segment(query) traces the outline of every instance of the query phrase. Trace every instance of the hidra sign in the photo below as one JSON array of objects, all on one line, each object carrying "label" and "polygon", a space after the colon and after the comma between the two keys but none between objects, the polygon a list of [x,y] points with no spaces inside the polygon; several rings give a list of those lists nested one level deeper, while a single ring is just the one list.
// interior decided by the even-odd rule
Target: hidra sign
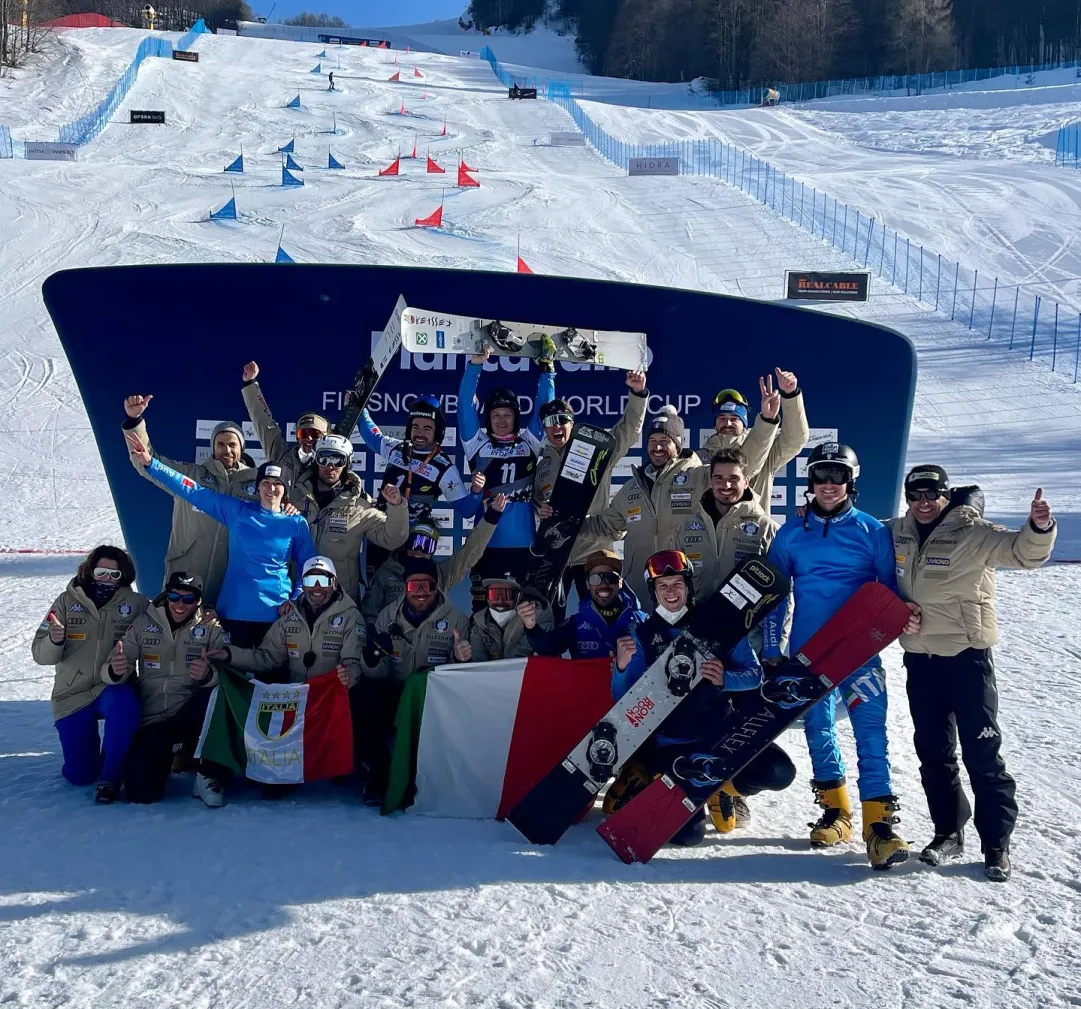
[{"label": "hidra sign", "polygon": [[679,176],[679,157],[670,158],[630,158],[628,165],[628,176]]}]

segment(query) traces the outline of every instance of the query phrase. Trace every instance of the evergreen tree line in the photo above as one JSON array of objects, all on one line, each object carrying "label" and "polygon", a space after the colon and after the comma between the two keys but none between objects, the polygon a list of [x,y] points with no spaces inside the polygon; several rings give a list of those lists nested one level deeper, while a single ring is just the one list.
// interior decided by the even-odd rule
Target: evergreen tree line
[{"label": "evergreen tree line", "polygon": [[768,84],[1049,62],[1081,57],[1081,4],[1076,0],[737,0],[541,0],[471,0],[470,15],[477,28],[503,27],[527,31],[549,13],[565,19],[576,33],[576,52],[591,73],[645,80],[676,81],[707,77],[721,90]]}]

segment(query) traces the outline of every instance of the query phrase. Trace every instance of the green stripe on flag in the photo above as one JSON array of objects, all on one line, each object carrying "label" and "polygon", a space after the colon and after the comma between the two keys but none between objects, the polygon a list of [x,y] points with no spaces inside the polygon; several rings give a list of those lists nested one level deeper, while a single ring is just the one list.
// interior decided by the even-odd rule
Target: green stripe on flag
[{"label": "green stripe on flag", "polygon": [[252,699],[254,688],[249,680],[227,668],[220,668],[219,682],[208,710],[197,756],[225,767],[240,775],[245,774],[247,763],[244,729]]},{"label": "green stripe on flag", "polygon": [[417,764],[417,749],[426,694],[427,680],[431,668],[413,672],[405,682],[395,721],[396,728],[387,791],[381,813],[386,815],[398,810],[408,808],[414,801]]}]

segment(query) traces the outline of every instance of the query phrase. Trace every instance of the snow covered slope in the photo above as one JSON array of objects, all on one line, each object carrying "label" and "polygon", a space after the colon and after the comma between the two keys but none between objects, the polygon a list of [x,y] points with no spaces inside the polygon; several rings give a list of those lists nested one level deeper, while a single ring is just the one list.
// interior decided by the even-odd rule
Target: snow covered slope
[{"label": "snow covered slope", "polygon": [[[81,1006],[539,1006],[1046,1006],[1081,1002],[1075,955],[1081,775],[1074,754],[1081,694],[1081,654],[1073,643],[1081,572],[1071,566],[1001,579],[1004,644],[998,656],[1007,756],[1022,785],[1015,883],[991,888],[969,862],[939,873],[911,864],[888,876],[871,875],[857,846],[825,854],[805,851],[805,823],[815,811],[803,786],[752,803],[757,820],[749,831],[693,851],[667,851],[648,867],[623,867],[584,823],[554,850],[530,850],[504,825],[379,817],[329,786],[272,805],[246,795],[214,815],[185,797],[181,779],[165,806],[97,808],[57,779],[58,752],[46,702],[52,672],[29,663],[31,633],[72,568],[70,557],[0,562],[0,600],[9,630],[0,657],[0,805],[10,826],[0,834],[0,1003]],[[83,547],[120,536],[85,414],[39,296],[42,279],[61,267],[147,262],[271,260],[284,222],[286,248],[299,261],[404,263],[513,270],[517,234],[535,271],[658,283],[766,298],[778,297],[785,268],[834,269],[851,261],[722,183],[707,178],[628,179],[589,150],[545,146],[547,131],[571,128],[565,113],[545,103],[509,103],[485,63],[431,55],[415,57],[426,79],[392,86],[384,53],[343,49],[334,96],[309,73],[314,50],[291,42],[203,36],[199,65],[150,60],[127,105],[168,109],[166,127],[111,126],[71,164],[0,161],[0,547]],[[1019,358],[986,354],[979,338],[879,283],[870,302],[845,311],[906,332],[921,354],[911,457],[940,460],[957,476],[984,484],[993,513],[1019,523],[1040,484],[1062,521],[1062,556],[1081,558],[1080,402],[1076,388]],[[0,122],[19,123],[23,136],[47,135],[83,101],[68,85],[75,52],[123,63],[124,33],[67,33],[60,56],[0,87]],[[440,160],[463,150],[483,181],[481,190],[447,193],[446,235],[412,229],[412,219],[435,208],[443,185],[407,161],[400,179],[378,179],[375,172],[414,142]],[[891,735],[906,836],[920,844],[928,838],[897,652],[890,651]],[[840,166],[846,180],[880,172],[887,155],[813,131],[819,159]],[[211,226],[205,217],[231,195],[223,168],[243,146],[249,174],[234,180],[242,223]],[[307,185],[282,191],[274,150],[294,135]],[[723,127],[755,137],[761,117],[746,112]],[[800,737],[785,738],[804,782],[811,774]],[[1031,164],[1034,186],[1053,186],[1053,167]],[[297,114],[280,107],[299,90],[305,108]],[[799,145],[767,133],[776,155]],[[328,149],[347,169],[323,171]],[[791,116],[783,129],[812,130]],[[409,116],[393,115],[404,94]]]}]

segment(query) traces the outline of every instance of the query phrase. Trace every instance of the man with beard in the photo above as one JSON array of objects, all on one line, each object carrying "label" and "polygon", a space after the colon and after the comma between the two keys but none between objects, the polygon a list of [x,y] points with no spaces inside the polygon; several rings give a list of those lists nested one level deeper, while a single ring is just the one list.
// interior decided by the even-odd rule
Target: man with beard
[{"label": "man with beard", "polygon": [[[484,579],[482,584],[485,600],[484,608],[472,613],[468,637],[471,654],[470,661],[482,662],[508,658],[523,658],[533,654],[533,647],[526,633],[522,615],[529,603],[521,601],[522,585],[508,572],[504,576]],[[554,622],[552,607],[542,606],[532,609],[541,631],[551,630]]]},{"label": "man with beard", "polygon": [[[240,425],[227,421],[216,424],[211,433],[211,456],[201,463],[180,462],[163,456],[152,448],[143,415],[153,397],[149,395],[129,395],[124,402],[126,417],[123,427],[131,461],[137,472],[146,479],[150,479],[146,470],[137,460],[131,449],[133,437],[155,458],[200,485],[216,492],[249,499],[253,495],[255,471],[244,462],[244,436]],[[204,587],[203,598],[209,606],[215,606],[228,563],[228,533],[222,526],[181,498],[176,498],[173,505],[172,526],[165,559],[165,581],[177,570],[201,578]]]},{"label": "man with beard", "polygon": [[176,571],[168,579],[164,590],[132,624],[102,667],[102,678],[108,685],[132,680],[141,706],[141,720],[129,750],[123,777],[124,796],[134,803],[156,803],[165,793],[173,761],[174,747],[199,737],[210,693],[217,680],[207,655],[223,646],[226,636],[218,621],[204,619],[201,578]]},{"label": "man with beard", "polygon": [[312,462],[316,445],[319,439],[330,432],[331,426],[327,418],[314,411],[308,411],[300,415],[295,425],[296,441],[292,446],[286,441],[272,415],[257,381],[260,369],[256,362],[252,361],[244,366],[242,373],[243,382],[242,395],[250,417],[265,455],[265,461],[281,467],[286,482],[292,486],[303,470]]},{"label": "man with beard", "polygon": [[707,461],[717,452],[725,448],[741,448],[746,456],[751,489],[768,512],[770,508],[774,477],[783,470],[801,452],[809,437],[809,427],[801,390],[795,373],[776,368],[777,386],[773,385],[773,375],[760,378],[761,409],[753,427],[749,423],[749,401],[736,389],[721,390],[714,398],[715,432],[707,441],[699,453],[703,461]]},{"label": "man with beard", "polygon": [[588,555],[584,565],[588,596],[581,601],[577,613],[548,632],[540,626],[537,606],[531,602],[522,602],[517,610],[524,624],[527,638],[537,655],[557,657],[569,652],[574,659],[615,656],[618,668],[623,669],[633,652],[632,630],[646,619],[633,592],[624,586],[622,561],[614,551],[600,550]]},{"label": "man with beard", "polygon": [[[553,399],[542,407],[539,413],[545,436],[533,483],[533,502],[540,518],[547,517],[543,507],[550,499],[566,447],[573,435],[575,418],[569,403],[563,399]],[[614,466],[640,438],[645,419],[648,397],[645,372],[635,371],[626,374],[626,385],[630,391],[623,416],[610,432],[615,440],[611,466],[598,488],[587,513],[596,513],[606,508],[610,500],[611,474]],[[588,538],[578,535],[562,580],[562,598],[556,606],[556,619],[561,621],[565,612],[565,602],[571,584],[575,584],[580,600],[587,594],[582,565],[586,557],[595,550],[609,545],[611,541],[599,536]]]}]

